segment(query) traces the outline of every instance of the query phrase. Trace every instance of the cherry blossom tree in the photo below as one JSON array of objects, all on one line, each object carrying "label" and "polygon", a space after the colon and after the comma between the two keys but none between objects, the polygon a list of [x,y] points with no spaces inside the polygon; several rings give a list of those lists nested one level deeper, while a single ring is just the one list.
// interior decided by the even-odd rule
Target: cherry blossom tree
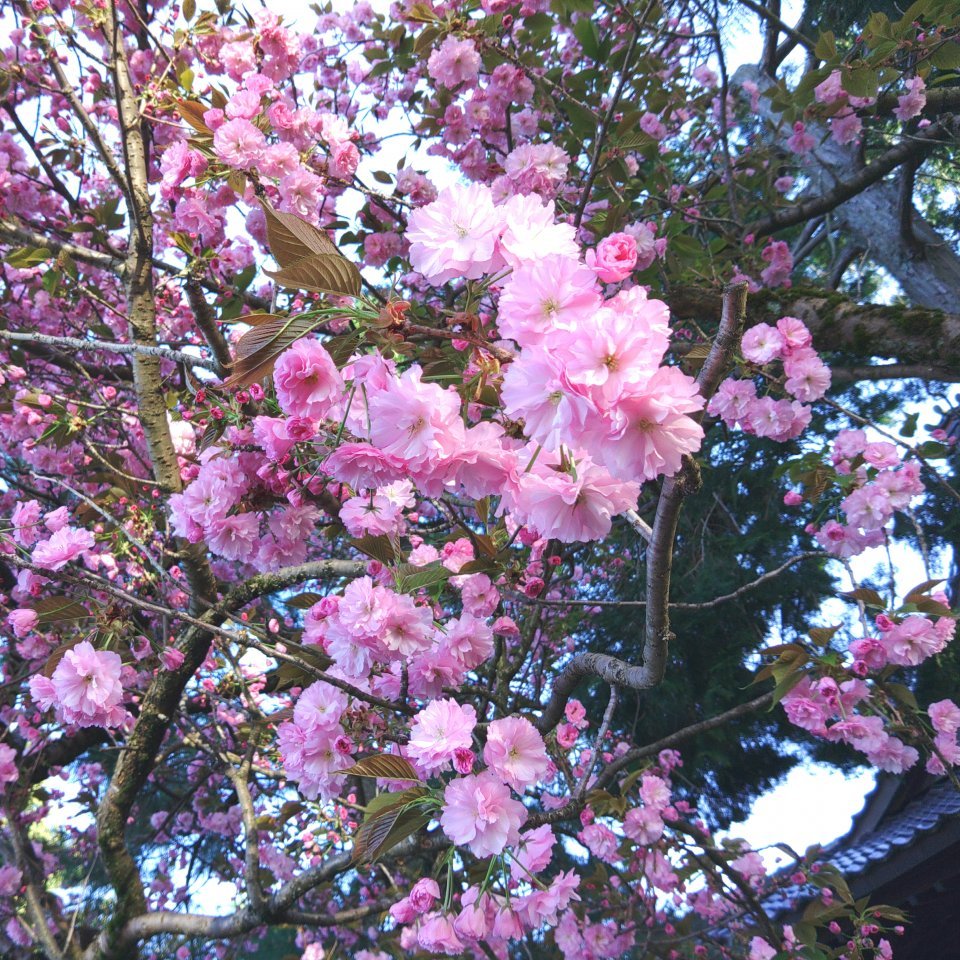
[{"label": "cherry blossom tree", "polygon": [[[791,26],[777,1],[604,2],[528,0],[313,7],[309,27],[265,8],[52,0],[7,5],[2,64],[0,354],[0,566],[4,625],[0,709],[0,948],[11,958],[334,956],[349,950],[360,960],[436,955],[580,957],[890,958],[905,917],[894,908],[855,900],[841,875],[814,852],[792,854],[775,874],[744,841],[719,841],[684,769],[684,748],[775,712],[803,743],[823,742],[881,770],[956,777],[960,708],[948,697],[918,703],[915,673],[945,655],[955,627],[943,581],[905,582],[891,551],[912,542],[928,563],[944,532],[920,521],[937,503],[956,503],[950,429],[920,426],[903,402],[960,380],[960,319],[946,311],[960,289],[953,174],[960,89],[960,14],[949,0],[926,0],[826,29],[814,4]],[[800,565],[847,572],[849,616],[836,626],[743,616],[737,666],[754,677],[653,738],[623,710],[656,699],[682,668],[682,613],[738,611],[745,595],[781,588]],[[765,491],[792,551],[703,600],[673,571],[698,562],[710,529],[704,490],[724,463],[750,470],[772,457],[780,464]],[[712,497],[743,541],[761,510],[754,501],[736,512]],[[755,63],[731,70],[731,39],[749,25]],[[771,909],[775,890],[796,899],[795,917]],[[604,611],[619,618],[598,642]]]}]

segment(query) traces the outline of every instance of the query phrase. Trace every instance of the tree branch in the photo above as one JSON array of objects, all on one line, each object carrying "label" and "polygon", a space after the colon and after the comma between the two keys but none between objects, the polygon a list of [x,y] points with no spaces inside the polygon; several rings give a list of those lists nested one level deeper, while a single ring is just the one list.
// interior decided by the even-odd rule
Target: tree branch
[{"label": "tree branch", "polygon": [[898,144],[845,180],[839,181],[833,189],[821,195],[781,209],[744,227],[743,234],[750,234],[759,239],[831,211],[885,177],[890,172],[910,160],[921,157],[936,146],[938,141],[949,133],[943,123],[935,123]]},{"label": "tree branch", "polygon": [[142,343],[117,343],[110,341],[54,336],[32,332],[26,333],[0,330],[0,337],[13,342],[34,343],[58,347],[67,347],[81,351],[98,352],[164,359],[218,372],[218,365],[215,360],[199,357],[185,352],[162,346]]},{"label": "tree branch", "polygon": [[[637,665],[600,653],[585,653],[574,655],[554,681],[550,699],[535,724],[542,734],[558,724],[566,704],[580,680],[592,674],[613,685],[635,689],[647,689],[660,684],[665,673],[669,644],[672,638],[669,621],[669,596],[673,549],[680,510],[685,497],[699,486],[699,469],[693,458],[687,457],[679,474],[664,481],[647,550],[646,616],[642,665]],[[705,403],[714,393],[728,370],[731,358],[739,343],[744,322],[748,288],[746,283],[738,283],[725,288],[719,329],[697,380]]]}]

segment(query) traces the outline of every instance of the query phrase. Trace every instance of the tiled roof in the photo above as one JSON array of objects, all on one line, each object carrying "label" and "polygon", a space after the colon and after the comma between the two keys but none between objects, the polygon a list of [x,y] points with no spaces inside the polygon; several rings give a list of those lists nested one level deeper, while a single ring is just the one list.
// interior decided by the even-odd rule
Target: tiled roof
[{"label": "tiled roof", "polygon": [[[824,849],[819,859],[834,865],[850,881],[870,867],[886,860],[900,849],[913,843],[922,835],[938,829],[945,820],[960,814],[960,793],[947,778],[931,786],[922,796],[907,805],[902,811],[884,818],[874,830],[851,842],[848,835],[838,839]],[[764,901],[770,913],[774,915],[789,911],[816,895],[817,889],[811,885],[793,885],[773,894]]]}]

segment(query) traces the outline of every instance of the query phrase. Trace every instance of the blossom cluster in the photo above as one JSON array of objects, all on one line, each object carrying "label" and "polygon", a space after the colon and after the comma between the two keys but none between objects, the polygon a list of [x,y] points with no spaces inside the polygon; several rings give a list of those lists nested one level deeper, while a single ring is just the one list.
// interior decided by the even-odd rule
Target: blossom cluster
[{"label": "blossom cluster", "polygon": [[728,378],[722,383],[708,405],[708,411],[717,416],[728,426],[741,428],[746,433],[779,441],[797,438],[810,423],[811,414],[809,404],[823,397],[831,382],[830,372],[813,347],[810,332],[802,321],[792,317],[783,317],[773,326],[763,323],[754,325],[744,333],[741,349],[744,359],[753,366],[747,370],[752,373],[759,369],[766,379],[775,379],[777,366],[782,365],[782,389],[790,398],[776,399],[772,394],[759,395],[754,377]]}]

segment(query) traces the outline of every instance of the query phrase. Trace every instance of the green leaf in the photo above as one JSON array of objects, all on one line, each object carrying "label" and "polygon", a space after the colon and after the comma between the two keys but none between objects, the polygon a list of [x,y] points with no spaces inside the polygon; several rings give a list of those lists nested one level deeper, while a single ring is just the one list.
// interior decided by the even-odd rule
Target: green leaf
[{"label": "green leaf", "polygon": [[879,76],[878,71],[865,64],[842,71],[841,80],[843,89],[852,96],[865,98],[876,97],[879,86]]},{"label": "green leaf", "polygon": [[52,257],[52,253],[44,247],[23,247],[9,251],[4,261],[7,265],[16,269],[28,269],[46,261]]},{"label": "green leaf", "polygon": [[929,62],[936,67],[943,70],[951,70],[960,67],[960,42],[955,40],[945,42],[934,50],[929,57]]},{"label": "green leaf", "polygon": [[824,31],[818,38],[814,50],[815,55],[822,60],[831,60],[837,56],[837,48],[835,34],[831,31]]},{"label": "green leaf", "polygon": [[595,61],[599,58],[599,36],[595,23],[589,17],[581,17],[572,27],[573,32],[577,38],[585,54]]},{"label": "green leaf", "polygon": [[918,703],[914,694],[909,688],[900,683],[890,682],[885,685],[886,691],[896,700],[914,710],[919,710]]},{"label": "green leaf", "polygon": [[437,561],[420,567],[410,564],[403,564],[394,571],[394,576],[397,589],[402,594],[412,593],[419,589],[447,581],[452,574],[441,562]]},{"label": "green leaf", "polygon": [[806,675],[806,671],[798,670],[786,674],[777,684],[773,692],[771,708],[780,702],[785,695],[802,681]]}]

